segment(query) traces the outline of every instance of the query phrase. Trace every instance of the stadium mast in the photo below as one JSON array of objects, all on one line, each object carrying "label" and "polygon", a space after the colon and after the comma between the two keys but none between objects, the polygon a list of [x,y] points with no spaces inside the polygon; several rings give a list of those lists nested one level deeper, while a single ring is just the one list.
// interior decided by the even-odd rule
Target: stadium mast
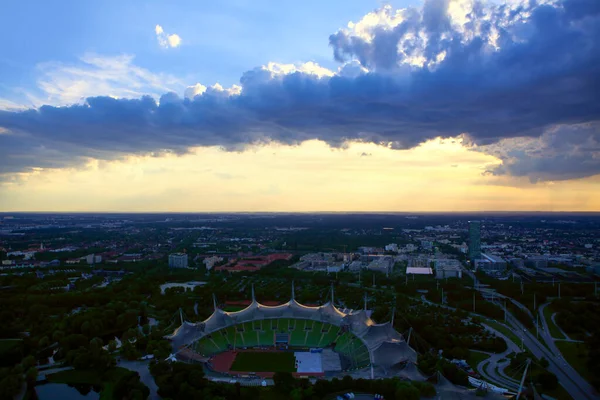
[{"label": "stadium mast", "polygon": [[334,287],[332,282],[331,287],[331,302],[333,306],[335,306],[334,301]]}]

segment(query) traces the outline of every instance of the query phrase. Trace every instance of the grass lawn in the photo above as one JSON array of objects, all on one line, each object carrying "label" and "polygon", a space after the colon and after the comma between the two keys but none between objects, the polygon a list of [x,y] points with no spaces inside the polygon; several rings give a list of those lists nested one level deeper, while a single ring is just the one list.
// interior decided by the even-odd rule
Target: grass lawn
[{"label": "grass lawn", "polygon": [[232,371],[247,372],[296,372],[294,352],[240,352],[236,357],[231,368]]},{"label": "grass lawn", "polygon": [[521,338],[517,337],[509,328],[504,325],[494,321],[490,320],[485,320],[484,323],[495,329],[511,340],[518,346],[520,347],[522,342]]},{"label": "grass lawn", "polygon": [[584,343],[580,343],[563,341],[554,341],[566,361],[585,379],[589,382],[591,379],[591,371],[586,367],[587,353],[587,349]]},{"label": "grass lawn", "polygon": [[3,353],[13,349],[21,345],[22,341],[22,339],[1,339],[0,342],[0,354],[4,354]]},{"label": "grass lawn", "polygon": [[469,356],[467,361],[473,370],[477,371],[477,367],[480,362],[485,360],[491,357],[487,354],[476,351],[470,350],[469,352]]},{"label": "grass lawn", "polygon": [[554,313],[550,308],[549,306],[545,306],[543,314],[545,319],[548,326],[548,328],[552,337],[556,339],[563,339],[565,338],[558,327],[554,324],[551,318],[552,314]]}]

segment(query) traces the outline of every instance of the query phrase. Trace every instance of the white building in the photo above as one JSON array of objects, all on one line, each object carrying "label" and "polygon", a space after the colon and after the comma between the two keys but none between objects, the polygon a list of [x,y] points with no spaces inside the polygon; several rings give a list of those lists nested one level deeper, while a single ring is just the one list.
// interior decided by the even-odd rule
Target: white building
[{"label": "white building", "polygon": [[431,250],[433,247],[433,242],[428,240],[422,240],[421,243],[421,247],[426,250]]},{"label": "white building", "polygon": [[444,265],[446,266],[442,266],[435,268],[435,274],[436,279],[455,278],[462,278],[462,270],[460,266],[450,265]]},{"label": "white building", "polygon": [[212,256],[204,259],[203,262],[207,270],[210,271],[214,266],[216,264],[224,260],[222,259],[224,258],[216,256]]},{"label": "white building", "polygon": [[432,275],[432,269],[428,267],[407,267],[406,270],[406,274],[409,275]]},{"label": "white building", "polygon": [[339,272],[343,270],[343,265],[335,265],[331,266],[328,266],[326,267],[327,273],[335,273]]},{"label": "white building", "polygon": [[170,268],[187,268],[188,266],[188,255],[184,253],[174,253],[169,255],[169,259],[168,264]]},{"label": "white building", "polygon": [[348,267],[350,271],[356,272],[365,267],[364,263],[360,261],[356,260],[356,261],[351,262]]},{"label": "white building", "polygon": [[507,265],[506,261],[502,258],[498,256],[490,254],[482,253],[481,255],[481,259],[476,260],[475,263],[476,267],[485,271],[504,271]]},{"label": "white building", "polygon": [[453,267],[460,267],[460,261],[456,259],[440,258],[432,258],[428,260],[429,264],[429,265],[433,265],[434,268]]},{"label": "white building", "polygon": [[398,245],[394,243],[393,243],[385,246],[385,250],[387,251],[396,252],[396,254],[399,250]]},{"label": "white building", "polygon": [[403,252],[413,252],[417,250],[417,248],[414,244],[410,243],[409,243],[400,251]]},{"label": "white building", "polygon": [[382,272],[388,274],[392,271],[394,265],[394,261],[393,257],[389,256],[380,257],[372,261],[367,267],[369,270]]},{"label": "white building", "polygon": [[102,261],[102,256],[100,255],[90,254],[86,256],[86,260],[87,264],[91,265],[101,263]]}]

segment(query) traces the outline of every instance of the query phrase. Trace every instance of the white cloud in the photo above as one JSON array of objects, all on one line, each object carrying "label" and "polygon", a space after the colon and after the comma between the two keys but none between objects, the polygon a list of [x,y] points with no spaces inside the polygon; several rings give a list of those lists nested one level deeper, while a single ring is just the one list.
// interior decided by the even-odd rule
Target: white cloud
[{"label": "white cloud", "polygon": [[325,77],[330,77],[334,75],[334,72],[314,62],[310,61],[310,62],[294,64],[284,64],[280,63],[270,62],[265,66],[262,66],[262,69],[270,72],[273,76],[282,75],[288,75],[297,72],[314,75],[320,78]]},{"label": "white cloud", "polygon": [[181,38],[176,34],[172,34],[167,37],[168,42],[170,47],[178,47],[181,43]]},{"label": "white cloud", "polygon": [[17,111],[22,110],[27,108],[25,105],[19,104],[10,100],[2,98],[0,98],[0,110],[13,111]]},{"label": "white cloud", "polygon": [[178,47],[181,43],[181,37],[176,34],[171,34],[165,33],[161,25],[156,25],[155,31],[159,45],[164,48],[173,48]]},{"label": "white cloud", "polygon": [[196,84],[192,86],[188,86],[185,90],[184,94],[185,98],[192,99],[196,96],[199,95],[203,94],[205,92],[207,88],[203,85],[199,83],[196,83]]},{"label": "white cloud", "polygon": [[145,95],[151,95],[157,98],[165,92],[179,91],[184,88],[183,83],[175,77],[167,74],[154,73],[134,64],[134,55],[104,56],[92,53],[88,53],[81,57],[78,62],[69,64],[60,62],[48,62],[37,65],[42,77],[38,78],[38,85],[44,95],[37,96],[27,95],[36,106],[47,104],[61,105],[77,103],[88,97],[99,96],[109,96],[119,98],[133,98]]}]

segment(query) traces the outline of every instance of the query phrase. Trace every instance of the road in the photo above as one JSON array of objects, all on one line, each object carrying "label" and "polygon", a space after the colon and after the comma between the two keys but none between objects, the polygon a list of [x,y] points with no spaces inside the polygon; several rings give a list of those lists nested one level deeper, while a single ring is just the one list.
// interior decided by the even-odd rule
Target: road
[{"label": "road", "polygon": [[[559,352],[551,339],[553,348],[549,346],[551,350],[547,348],[541,343],[509,312],[506,309],[507,313],[507,321],[512,328],[515,335],[523,338],[524,345],[528,348],[537,359],[546,358],[549,362],[548,370],[556,375],[561,384],[574,399],[587,399],[594,400],[600,398],[592,386],[586,381],[567,363],[562,358]],[[542,332],[542,337],[546,343],[549,333],[547,327]],[[503,303],[498,305],[504,309]]]},{"label": "road", "polygon": [[157,394],[158,388],[154,379],[149,370],[148,361],[132,361],[122,360],[118,363],[118,367],[122,367],[132,371],[138,372],[140,376],[140,381],[149,388],[150,392],[148,399],[153,400],[158,400],[162,398]]},{"label": "road", "polygon": [[[513,333],[518,337],[522,337],[524,345],[529,349],[536,358],[545,357],[549,362],[548,370],[555,374],[558,378],[560,383],[574,399],[600,399],[599,395],[590,384],[585,380],[563,359],[561,354],[551,337],[543,313],[543,308],[540,306],[541,318],[544,328],[541,332],[542,339],[548,345],[548,349],[541,343],[509,312],[504,307],[503,302],[495,303],[500,306],[506,312],[509,324],[512,326]],[[510,301],[526,312],[531,316],[531,312],[525,306],[513,299],[494,292],[494,297],[506,299]],[[476,277],[472,272],[463,267],[463,271],[466,272],[476,283]],[[486,294],[491,295],[489,289],[483,288],[478,289]]]},{"label": "road", "polygon": [[501,353],[486,353],[491,357],[480,362],[477,367],[478,372],[485,378],[496,385],[516,392],[518,389],[519,383],[513,379],[507,376],[503,372],[504,368],[510,363],[508,361],[500,364],[500,360],[507,358],[510,353],[516,352],[520,352],[519,347],[507,337],[500,332],[489,326],[483,323],[483,325],[487,330],[504,339],[507,344],[507,350]]},{"label": "road", "polygon": [[[556,375],[560,383],[573,398],[578,400],[581,399],[600,400],[600,398],[594,388],[575,370],[563,359],[561,354],[550,336],[543,314],[541,320],[545,327],[541,332],[542,338],[548,345],[549,349],[537,340],[509,311],[504,308],[504,304],[500,302],[493,302],[506,312],[509,327],[517,337],[523,338],[523,345],[528,348],[537,359],[546,358],[549,362],[548,370]],[[525,311],[526,307],[513,299],[494,293],[494,300],[505,299],[510,301]],[[474,274],[466,269],[462,269],[475,281],[477,280]],[[486,294],[490,294],[489,290],[484,288],[478,288]],[[435,304],[425,300],[424,295],[422,300],[431,304]]]},{"label": "road", "polygon": [[[500,387],[515,391],[518,391],[518,381],[515,386],[515,381],[503,373],[504,368],[510,363],[499,363],[499,361],[506,358],[509,354],[513,352],[517,353],[521,351],[518,345],[500,332],[489,326],[484,323],[482,325],[489,331],[504,339],[507,344],[507,350],[500,354],[483,352],[490,355],[491,357],[479,363],[477,367],[478,372],[486,379]],[[427,304],[443,308],[454,311],[456,309],[452,307],[431,302],[422,295],[421,297],[421,301]],[[475,313],[469,313],[485,319],[486,317]]]}]

